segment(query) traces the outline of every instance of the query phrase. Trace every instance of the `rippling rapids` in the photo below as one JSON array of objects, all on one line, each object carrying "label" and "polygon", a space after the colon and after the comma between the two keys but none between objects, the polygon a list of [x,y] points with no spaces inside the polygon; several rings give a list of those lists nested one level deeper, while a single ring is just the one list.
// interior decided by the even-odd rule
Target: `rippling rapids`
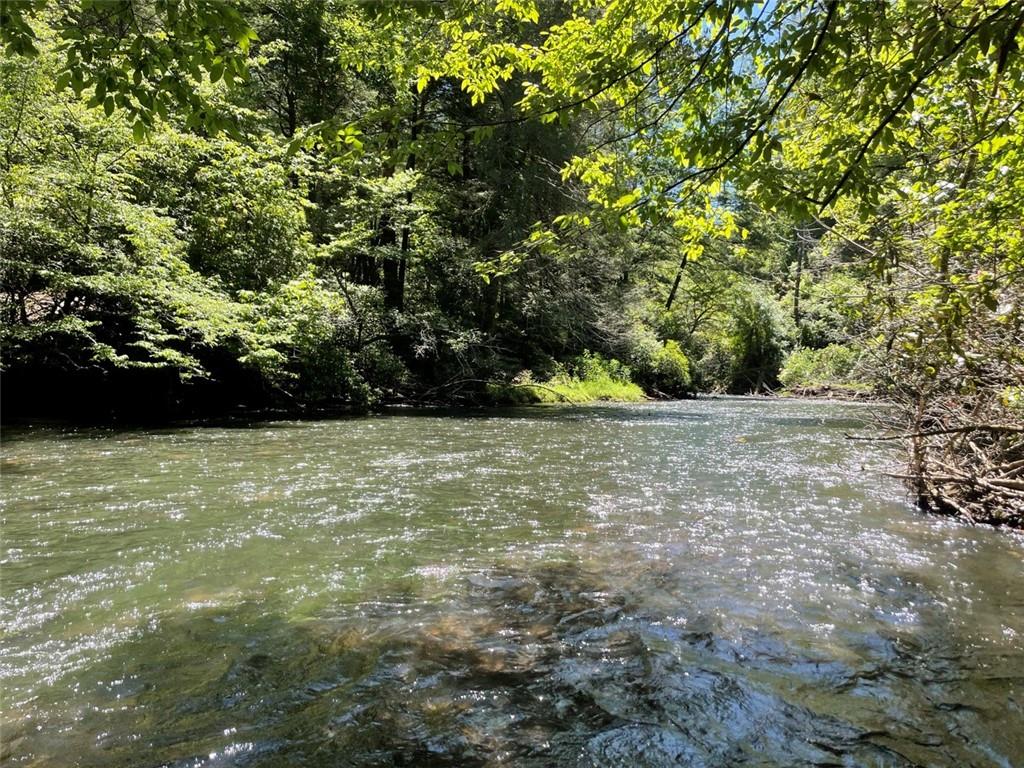
[{"label": "rippling rapids", "polygon": [[871,406],[713,398],[678,404],[528,409],[474,414],[408,413],[344,420],[132,431],[32,429],[6,432],[3,447],[2,662],[4,763],[20,766],[732,766],[737,765],[1024,766],[1024,537],[919,515],[898,483],[880,474],[894,458],[882,445],[845,442],[842,433],[861,429]]}]

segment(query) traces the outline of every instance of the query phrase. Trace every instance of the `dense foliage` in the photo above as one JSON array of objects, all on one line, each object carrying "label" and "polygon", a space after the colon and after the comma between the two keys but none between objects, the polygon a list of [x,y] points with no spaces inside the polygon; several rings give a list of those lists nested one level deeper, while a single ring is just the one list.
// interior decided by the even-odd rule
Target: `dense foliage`
[{"label": "dense foliage", "polygon": [[68,386],[101,409],[222,410],[236,405],[315,408],[397,401],[514,401],[613,397],[682,396],[701,391],[877,393],[898,404],[896,432],[911,434],[912,482],[926,506],[1021,522],[1024,222],[1024,66],[1019,52],[1024,11],[1013,1],[913,2],[626,0],[555,2],[501,0],[357,5],[316,0],[235,5],[197,0],[1,3],[3,56],[0,62],[0,237],[6,409],[57,409]]}]

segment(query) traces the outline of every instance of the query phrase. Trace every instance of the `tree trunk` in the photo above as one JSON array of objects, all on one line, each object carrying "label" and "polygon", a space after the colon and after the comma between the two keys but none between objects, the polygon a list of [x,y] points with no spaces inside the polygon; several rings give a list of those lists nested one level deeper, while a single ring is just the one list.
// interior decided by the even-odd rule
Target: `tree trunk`
[{"label": "tree trunk", "polygon": [[[384,266],[384,279],[385,305],[400,312],[404,309],[404,294],[409,255],[411,248],[411,226],[407,218],[402,224],[399,243],[399,259],[386,259]],[[416,142],[420,133],[420,124],[427,100],[427,92],[416,95],[414,90],[415,104],[410,127],[410,145],[405,167],[410,172],[416,170],[417,156]],[[411,187],[405,194],[406,205],[410,211],[414,196]]]},{"label": "tree trunk", "polygon": [[796,252],[797,264],[795,279],[793,302],[793,319],[797,334],[797,342],[800,343],[801,320],[800,305],[800,295],[802,284],[802,278],[804,263],[804,250],[805,246],[804,235],[798,231]]},{"label": "tree trunk", "polygon": [[677,294],[683,272],[687,264],[687,256],[684,254],[679,266],[671,289],[666,302],[666,311],[670,311],[674,302],[675,298]]}]

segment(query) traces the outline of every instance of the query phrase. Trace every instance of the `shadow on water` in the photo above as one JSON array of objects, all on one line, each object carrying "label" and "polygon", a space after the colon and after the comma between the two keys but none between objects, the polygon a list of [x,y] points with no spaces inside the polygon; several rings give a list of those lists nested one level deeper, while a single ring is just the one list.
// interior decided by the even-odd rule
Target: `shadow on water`
[{"label": "shadow on water", "polygon": [[[578,561],[479,572],[466,578],[457,597],[433,602],[412,591],[297,623],[262,604],[176,613],[67,681],[77,692],[54,722],[25,721],[7,736],[12,765],[43,765],[76,754],[80,766],[486,766],[954,765],[987,764],[956,735],[957,717],[982,717],[983,709],[948,698],[948,689],[964,662],[949,641],[928,649],[909,635],[856,635],[847,651],[826,655],[799,648],[766,630],[727,635],[716,618],[694,610],[662,616],[641,595],[677,588],[677,574],[658,564],[634,564],[635,580],[625,588]],[[879,587],[905,591],[897,575]],[[993,753],[991,765],[1011,764]],[[904,718],[906,711],[921,713],[917,721]],[[1022,747],[1019,734],[1008,742]]]},{"label": "shadow on water", "polygon": [[[348,422],[357,423],[391,418],[439,420],[457,423],[500,419],[512,421],[591,421],[596,417],[604,416],[620,421],[663,423],[708,422],[712,417],[707,412],[659,408],[653,403],[632,406],[615,403],[592,403],[583,405],[555,404],[461,408],[442,406],[390,406],[371,413],[313,415],[297,419],[287,415],[257,413],[217,418],[163,422],[156,426],[145,423],[122,423],[101,426],[60,422],[19,422],[3,425],[3,441],[8,443],[24,440],[61,440],[86,442],[109,437],[120,437],[191,434],[204,428],[215,428],[222,433],[272,429],[276,432],[291,430],[305,430],[319,423],[330,424]],[[820,420],[810,419],[809,426],[821,426]]]},{"label": "shadow on water", "polygon": [[516,406],[505,406],[458,409],[443,407],[387,407],[380,415],[390,417],[416,417],[457,421],[499,419],[541,421],[591,421],[605,417],[621,421],[645,421],[661,423],[673,423],[690,421],[707,422],[712,418],[708,413],[682,410],[679,406],[691,401],[672,402],[673,408],[669,410],[664,408],[665,402],[628,404],[605,402],[598,402],[583,404],[554,403]]},{"label": "shadow on water", "polygon": [[[497,419],[563,422],[568,421],[590,421],[602,417],[624,422],[644,422],[662,425],[710,422],[716,414],[707,408],[728,404],[730,408],[763,408],[763,401],[753,398],[715,396],[692,400],[674,401],[671,408],[664,408],[665,402],[629,404],[599,402],[581,405],[565,404],[546,404],[500,407],[459,408],[443,406],[389,406],[376,413],[334,414],[316,415],[297,420],[286,415],[257,413],[198,420],[183,420],[154,426],[146,423],[97,426],[61,423],[16,423],[3,426],[4,441],[51,439],[87,441],[110,436],[152,435],[189,433],[198,428],[213,427],[225,432],[270,429],[277,431],[305,429],[319,422],[355,422],[391,418],[421,418],[459,422]],[[854,418],[838,418],[823,411],[822,416],[771,417],[761,423],[777,427],[862,429],[868,421]]]}]

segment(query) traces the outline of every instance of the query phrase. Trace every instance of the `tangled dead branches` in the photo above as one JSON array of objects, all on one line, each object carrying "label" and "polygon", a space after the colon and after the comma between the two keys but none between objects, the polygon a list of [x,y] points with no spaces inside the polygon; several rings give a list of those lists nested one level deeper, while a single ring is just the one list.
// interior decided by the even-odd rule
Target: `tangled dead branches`
[{"label": "tangled dead branches", "polygon": [[990,378],[990,386],[975,387],[968,393],[950,388],[941,394],[935,389],[921,387],[913,398],[897,399],[893,413],[885,418],[890,434],[852,439],[899,440],[906,446],[908,460],[906,472],[892,473],[908,482],[920,506],[927,511],[958,516],[973,522],[1024,528],[1024,420],[1020,406],[1006,403],[1008,367],[1013,368],[1015,374],[1024,374],[1017,366],[1004,366],[997,381]]},{"label": "tangled dead branches", "polygon": [[936,434],[915,435],[909,439],[912,471],[907,475],[922,507],[936,512],[957,514],[973,522],[982,522],[1024,528],[1024,426],[1010,425],[960,424],[954,429]]}]

